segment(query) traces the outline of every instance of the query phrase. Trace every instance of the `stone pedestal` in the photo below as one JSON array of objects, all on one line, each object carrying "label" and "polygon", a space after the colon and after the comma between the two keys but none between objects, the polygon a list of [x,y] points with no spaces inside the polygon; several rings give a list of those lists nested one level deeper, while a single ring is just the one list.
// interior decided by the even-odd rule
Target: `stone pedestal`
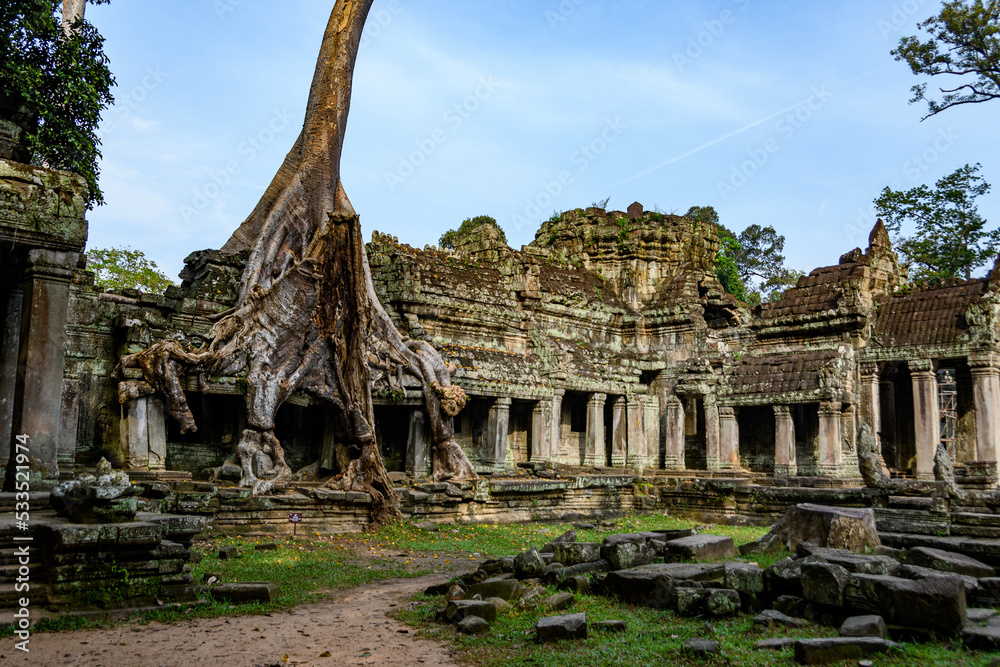
[{"label": "stone pedestal", "polygon": [[678,397],[670,395],[667,400],[664,411],[665,450],[664,461],[664,469],[669,470],[684,470],[686,466],[685,459],[685,414],[684,405]]},{"label": "stone pedestal", "polygon": [[710,471],[717,471],[722,469],[722,459],[720,445],[720,418],[719,409],[714,396],[706,395],[704,399],[705,427],[706,455],[706,468]]},{"label": "stone pedestal", "polygon": [[975,423],[976,461],[997,462],[998,452],[1000,440],[1000,368],[990,364],[976,364],[974,361],[971,369],[973,384]]},{"label": "stone pedestal", "polygon": [[606,459],[604,449],[605,437],[604,408],[607,398],[607,394],[593,394],[587,403],[586,424],[586,446],[583,464],[587,466],[606,466]]},{"label": "stone pedestal", "polygon": [[719,412],[719,423],[720,439],[719,470],[739,470],[739,426],[735,409],[731,407],[720,407]]},{"label": "stone pedestal", "polygon": [[937,447],[940,442],[940,419],[937,377],[930,362],[924,362],[922,365],[911,364],[914,407],[914,430],[917,465],[916,474],[919,479],[934,480],[934,463]]},{"label": "stone pedestal", "polygon": [[28,251],[28,262],[23,278],[23,298],[16,386],[12,419],[12,435],[25,434],[29,436],[31,475],[37,479],[58,480],[58,446],[61,415],[63,377],[67,337],[66,328],[69,300],[69,287],[79,259],[79,253],[38,249]]},{"label": "stone pedestal", "polygon": [[164,410],[161,401],[153,396],[135,399],[123,411],[123,417],[120,424],[120,434],[123,450],[128,454],[128,470],[166,470],[166,427]]},{"label": "stone pedestal", "polygon": [[429,434],[426,425],[426,415],[422,409],[416,408],[411,411],[408,431],[405,468],[408,475],[415,477],[421,477],[428,476],[432,469],[432,455],[430,451]]},{"label": "stone pedestal", "polygon": [[615,399],[612,408],[612,439],[611,463],[612,467],[625,467],[627,460],[628,446],[629,442],[627,404],[626,398],[622,396]]},{"label": "stone pedestal", "polygon": [[498,398],[489,410],[484,456],[485,465],[491,467],[496,471],[505,470],[507,455],[507,444],[509,432],[509,417],[510,407],[512,402],[510,398]]},{"label": "stone pedestal", "polygon": [[774,475],[778,477],[791,477],[797,475],[795,428],[790,406],[774,406],[775,420],[775,452]]},{"label": "stone pedestal", "polygon": [[825,402],[820,404],[818,412],[819,422],[819,458],[817,466],[817,474],[822,477],[838,477],[841,469],[842,453],[841,422],[841,404],[836,402]]},{"label": "stone pedestal", "polygon": [[548,400],[542,400],[537,403],[532,414],[531,447],[530,460],[534,462],[543,461],[548,461],[551,455],[552,421],[552,402]]}]

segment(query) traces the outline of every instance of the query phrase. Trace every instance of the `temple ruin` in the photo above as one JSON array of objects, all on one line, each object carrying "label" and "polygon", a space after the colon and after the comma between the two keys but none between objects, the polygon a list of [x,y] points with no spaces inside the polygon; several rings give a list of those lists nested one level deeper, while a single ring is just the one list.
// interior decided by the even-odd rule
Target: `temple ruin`
[{"label": "temple ruin", "polygon": [[[1000,363],[996,297],[1000,268],[984,279],[934,286],[908,285],[884,226],[876,224],[866,249],[853,249],[832,266],[816,269],[776,301],[752,309],[725,293],[714,272],[719,242],[713,225],[644,210],[637,202],[627,212],[573,209],[542,224],[533,243],[516,252],[500,240],[497,229],[485,224],[451,249],[416,249],[375,231],[367,249],[379,297],[401,333],[431,343],[454,368],[453,379],[471,399],[456,421],[456,438],[483,477],[497,480],[526,469],[614,475],[731,478],[772,485],[821,488],[861,486],[856,441],[861,424],[869,424],[894,477],[933,480],[936,448],[944,442],[963,488],[992,490],[996,485]],[[2,161],[3,307],[1,457],[6,463],[12,433],[30,430],[37,435],[36,475],[51,481],[104,457],[141,478],[181,481],[232,475],[226,464],[245,424],[242,377],[184,377],[185,388],[199,431],[182,436],[156,396],[119,395],[119,382],[142,379],[137,370],[119,368],[120,358],[168,337],[198,343],[217,316],[233,306],[246,255],[199,251],[187,257],[181,284],[162,295],[99,292],[80,257],[86,235],[80,183],[63,173]],[[430,472],[430,452],[419,383],[371,359],[378,439],[388,470],[418,481]],[[279,411],[276,431],[291,465],[305,482],[336,473],[334,414],[305,395],[296,395]],[[266,478],[270,463],[263,454],[256,465]]]}]

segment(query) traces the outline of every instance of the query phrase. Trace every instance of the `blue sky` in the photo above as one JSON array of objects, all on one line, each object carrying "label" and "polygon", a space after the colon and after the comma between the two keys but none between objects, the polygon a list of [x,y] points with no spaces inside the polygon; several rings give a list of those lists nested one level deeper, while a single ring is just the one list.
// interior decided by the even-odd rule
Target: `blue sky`
[{"label": "blue sky", "polygon": [[[507,0],[375,0],[359,59],[342,168],[345,187],[368,235],[375,229],[418,247],[431,243],[469,216],[495,216],[515,248],[531,242],[542,219],[610,197],[609,207],[624,210],[632,201],[678,214],[695,205],[713,205],[729,228],[739,231],[750,224],[772,225],[785,236],[789,266],[809,271],[868,241],[872,201],[886,185],[901,189],[932,182],[967,163],[981,162],[986,180],[1000,187],[1000,102],[956,108],[921,123],[924,106],[908,104],[910,87],[920,80],[889,55],[900,37],[940,9],[938,0],[847,0],[836,3],[798,3],[755,0]],[[90,212],[90,248],[129,245],[147,252],[173,279],[193,250],[220,247],[253,208],[301,128],[305,102],[332,0],[169,0],[118,1],[88,8],[88,19],[101,30],[118,84],[115,107],[104,114],[102,182],[108,204]],[[1000,222],[1000,189],[981,200],[980,211]]]}]

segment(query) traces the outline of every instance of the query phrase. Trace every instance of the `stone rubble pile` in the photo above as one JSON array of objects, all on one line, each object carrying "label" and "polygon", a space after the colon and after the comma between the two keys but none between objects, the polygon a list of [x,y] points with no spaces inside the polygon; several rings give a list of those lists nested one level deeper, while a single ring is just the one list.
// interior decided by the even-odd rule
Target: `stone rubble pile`
[{"label": "stone rubble pile", "polygon": [[[458,625],[459,632],[487,632],[497,616],[514,607],[547,613],[563,611],[569,615],[540,617],[535,629],[538,642],[588,637],[586,614],[571,612],[578,593],[605,595],[625,603],[710,619],[753,613],[755,624],[772,630],[795,629],[811,624],[839,629],[839,637],[818,639],[771,638],[756,644],[761,651],[793,647],[797,661],[806,665],[860,658],[893,650],[902,642],[962,636],[968,650],[1000,650],[1000,618],[995,610],[976,607],[995,605],[1000,597],[1000,581],[992,567],[965,555],[923,547],[901,550],[878,546],[863,553],[796,540],[795,554],[767,568],[735,559],[736,549],[732,539],[683,529],[611,535],[599,543],[580,542],[572,530],[538,549],[534,547],[515,556],[486,561],[479,569],[448,584],[428,589],[428,594],[447,595],[449,605],[439,612],[439,621]],[[834,519],[838,534],[865,535],[867,526],[848,528],[842,515]],[[622,622],[604,623],[600,629],[622,631]],[[545,585],[555,586],[560,593],[551,596]],[[855,520],[868,525],[868,517],[856,515]],[[471,615],[483,621],[463,624]],[[826,509],[812,505],[813,513]],[[698,653],[708,648],[699,644]]]}]

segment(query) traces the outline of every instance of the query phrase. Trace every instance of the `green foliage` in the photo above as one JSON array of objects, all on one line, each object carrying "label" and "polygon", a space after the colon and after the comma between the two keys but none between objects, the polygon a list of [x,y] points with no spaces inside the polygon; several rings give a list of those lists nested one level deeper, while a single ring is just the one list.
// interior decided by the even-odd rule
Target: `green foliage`
[{"label": "green foliage", "polygon": [[[0,118],[12,121],[23,129],[22,141],[29,152],[32,163],[75,172],[81,175],[89,186],[88,207],[103,203],[103,194],[98,186],[100,142],[96,134],[102,111],[114,101],[110,90],[115,84],[103,50],[104,38],[86,21],[78,22],[68,38],[64,33],[57,13],[62,3],[54,0],[7,0],[0,4],[0,31],[7,37],[0,41]],[[90,0],[94,4],[106,4],[110,0]]]},{"label": "green foliage", "polygon": [[439,246],[443,248],[454,249],[456,245],[457,241],[465,237],[477,228],[485,224],[492,224],[499,232],[502,240],[505,244],[507,240],[504,232],[493,217],[482,215],[471,218],[467,218],[460,226],[457,230],[453,229],[449,230],[442,235],[439,240]]},{"label": "green foliage", "polygon": [[88,267],[95,273],[95,283],[101,289],[107,291],[112,290],[137,289],[146,293],[161,293],[173,283],[157,267],[156,263],[147,259],[142,251],[126,247],[109,249],[95,249],[87,252]]},{"label": "green foliage", "polygon": [[720,241],[720,248],[716,255],[715,261],[716,273],[718,279],[727,293],[731,294],[739,300],[745,302],[750,301],[750,295],[744,282],[740,275],[739,269],[736,258],[741,253],[742,249],[739,241],[732,232],[720,225],[717,230]]},{"label": "green foliage", "polygon": [[978,174],[979,164],[973,166],[967,165],[938,180],[933,190],[925,184],[907,191],[894,191],[887,187],[875,201],[876,213],[883,218],[888,230],[899,235],[904,224],[916,226],[912,236],[898,238],[897,245],[911,269],[911,279],[934,283],[958,277],[970,279],[973,271],[995,257],[1000,247],[1000,230],[987,231],[986,222],[978,212],[975,200],[990,191],[990,186]]},{"label": "green foliage", "polygon": [[914,35],[902,38],[897,48],[891,52],[898,61],[906,62],[915,75],[940,76],[959,85],[940,89],[941,99],[928,99],[926,83],[913,86],[911,103],[926,101],[929,107],[927,118],[953,106],[984,102],[1000,96],[1000,2],[977,0],[952,0],[944,3],[941,12],[918,25],[930,38],[924,42]]},{"label": "green foliage", "polygon": [[617,219],[616,224],[618,228],[617,243],[619,250],[623,252],[629,249],[632,245],[630,241],[629,236],[634,229],[633,225],[629,219],[625,217],[621,217]]},{"label": "green foliage", "polygon": [[[784,289],[795,284],[802,272],[785,268],[783,251],[785,240],[772,226],[750,225],[737,235],[721,224],[718,213],[712,206],[696,207],[690,208],[684,216],[702,223],[714,225],[720,240],[720,248],[716,256],[716,274],[726,291],[738,299],[751,305],[758,305],[764,300],[770,301],[779,298]],[[759,282],[759,289],[754,289],[754,282]]]}]

